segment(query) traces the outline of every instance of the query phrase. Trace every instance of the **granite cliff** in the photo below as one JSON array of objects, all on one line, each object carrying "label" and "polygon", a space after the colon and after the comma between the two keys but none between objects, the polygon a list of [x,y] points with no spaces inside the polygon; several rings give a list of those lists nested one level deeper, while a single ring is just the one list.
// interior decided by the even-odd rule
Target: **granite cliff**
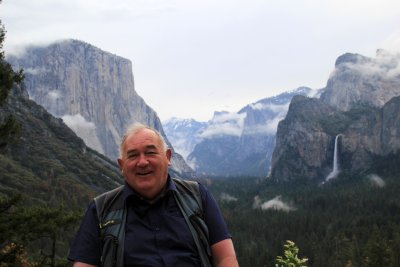
[{"label": "granite cliff", "polygon": [[[120,139],[127,127],[134,122],[140,122],[151,126],[160,131],[166,140],[170,144],[164,133],[161,123],[155,111],[147,105],[143,99],[137,94],[134,88],[134,81],[132,71],[132,65],[129,60],[101,50],[87,43],[75,40],[65,40],[42,47],[27,47],[25,53],[17,56],[10,56],[6,59],[17,69],[23,68],[25,73],[25,85],[31,99],[43,106],[53,115],[63,119],[66,124],[92,148],[114,160],[118,157]],[[192,171],[179,154],[173,153],[172,168],[183,176],[192,176]]]},{"label": "granite cliff", "polygon": [[282,181],[301,179],[323,181],[332,170],[332,164],[334,157],[335,137],[338,136],[338,162],[341,171],[360,173],[376,172],[375,164],[378,159],[390,159],[399,155],[400,150],[400,87],[399,56],[382,51],[378,51],[377,57],[373,59],[353,54],[346,54],[338,58],[335,69],[321,95],[320,99],[297,96],[293,98],[286,117],[278,126],[276,146],[272,158],[272,164],[271,179]]}]

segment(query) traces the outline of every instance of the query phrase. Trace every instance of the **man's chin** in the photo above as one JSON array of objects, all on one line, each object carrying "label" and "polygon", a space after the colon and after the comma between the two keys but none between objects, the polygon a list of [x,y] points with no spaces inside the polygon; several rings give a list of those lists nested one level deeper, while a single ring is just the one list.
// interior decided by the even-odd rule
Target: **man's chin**
[{"label": "man's chin", "polygon": [[138,191],[143,189],[147,189],[153,187],[154,187],[154,177],[149,175],[144,176],[140,175],[136,175],[136,176],[129,178],[126,179],[127,183],[134,189]]},{"label": "man's chin", "polygon": [[150,190],[155,187],[155,183],[153,178],[151,177],[142,177],[139,179],[137,179],[136,184],[136,186],[138,189],[139,190],[145,191]]}]

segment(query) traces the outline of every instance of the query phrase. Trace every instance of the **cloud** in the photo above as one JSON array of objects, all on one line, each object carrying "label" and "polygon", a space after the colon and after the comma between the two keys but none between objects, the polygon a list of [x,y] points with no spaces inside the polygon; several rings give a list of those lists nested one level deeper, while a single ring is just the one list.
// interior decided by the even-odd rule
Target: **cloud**
[{"label": "cloud", "polygon": [[227,121],[233,122],[242,123],[244,119],[246,116],[246,114],[241,114],[230,112],[224,112],[216,115],[214,117],[212,121],[214,122],[212,123],[218,123],[229,122]]},{"label": "cloud", "polygon": [[318,98],[318,96],[320,92],[320,90],[318,89],[312,89],[308,92],[307,97],[312,98]]},{"label": "cloud", "polygon": [[24,73],[34,75],[36,75],[47,72],[46,68],[42,67],[40,68],[26,68],[24,69]]},{"label": "cloud", "polygon": [[259,197],[257,195],[254,199],[253,204],[253,208],[255,209],[259,208],[262,210],[271,210],[269,209],[277,210],[281,210],[287,212],[291,211],[296,210],[296,208],[286,203],[285,203],[281,200],[281,196],[279,195],[274,198],[263,203],[261,203],[261,201]]},{"label": "cloud", "polygon": [[173,143],[173,146],[176,152],[177,152],[186,160],[188,155],[190,154],[193,149],[194,148],[190,145],[193,143],[190,143],[188,144],[185,139],[186,137],[182,135],[182,138],[174,138],[173,140],[170,138],[171,143]]},{"label": "cloud", "polygon": [[248,105],[253,109],[256,110],[261,110],[265,109],[265,104],[261,103],[255,103],[253,104]]},{"label": "cloud", "polygon": [[[48,97],[52,100],[54,101],[60,98],[61,96],[60,92],[56,90],[53,90],[48,92]],[[83,116],[82,119],[84,119]],[[68,117],[67,120],[69,119]]]},{"label": "cloud", "polygon": [[238,200],[239,199],[228,194],[223,192],[222,194],[221,192],[221,200],[227,202],[233,202]]},{"label": "cloud", "polygon": [[[78,136],[84,140],[85,144],[101,153],[105,153],[102,145],[96,133],[96,127],[94,123],[92,122],[87,121],[81,114],[76,114],[74,115],[66,115],[62,116],[62,118],[65,124],[75,132]],[[53,96],[54,96],[58,95],[55,92]]]},{"label": "cloud", "polygon": [[392,79],[396,77],[400,76],[400,50],[396,52],[395,51],[381,50],[378,53],[377,58],[376,60],[378,64],[380,64],[385,71],[386,71],[385,74],[388,79]]},{"label": "cloud", "polygon": [[374,62],[368,62],[364,63],[346,63],[344,66],[354,71],[356,71],[363,74],[364,75],[373,76],[377,75],[382,76],[384,73],[385,72],[383,68],[382,70],[382,67]]},{"label": "cloud", "polygon": [[360,58],[357,63],[346,63],[345,66],[350,69],[358,72],[364,75],[371,76],[371,77],[376,76],[382,77],[388,79],[392,79],[400,75],[400,53],[392,51],[384,50],[378,50],[376,58],[366,61]]},{"label": "cloud", "polygon": [[400,76],[400,62],[399,62],[396,67],[391,69],[391,70],[388,71],[386,76],[389,78],[394,78],[398,76]]},{"label": "cloud", "polygon": [[373,186],[379,187],[380,188],[385,187],[386,183],[384,180],[377,175],[375,174],[371,174],[367,176],[367,178]]},{"label": "cloud", "polygon": [[255,196],[253,199],[253,203],[252,207],[253,209],[257,209],[260,208],[261,204],[261,198],[260,200],[259,196]]},{"label": "cloud", "polygon": [[250,127],[246,127],[244,134],[248,135],[263,134],[271,135],[276,134],[278,125],[280,121],[284,119],[285,116],[278,116],[268,121],[264,124],[255,125]]},{"label": "cloud", "polygon": [[75,132],[77,132],[82,129],[90,130],[94,130],[96,128],[94,123],[92,122],[87,121],[81,114],[76,114],[74,115],[66,115],[62,116],[62,118],[65,124]]},{"label": "cloud", "polygon": [[277,129],[279,122],[285,118],[285,116],[278,116],[280,117],[275,117],[274,119],[269,121],[268,123],[268,127],[266,128],[266,132],[270,134],[275,134],[277,131]]},{"label": "cloud", "polygon": [[276,114],[273,118],[269,120],[262,124],[254,125],[250,127],[246,127],[244,134],[249,134],[247,135],[256,134],[266,134],[271,135],[276,133],[279,122],[284,119],[287,113],[289,106],[290,103],[279,105],[268,103],[269,104],[261,103],[258,103],[254,104],[250,104],[249,106],[255,110],[269,110]]},{"label": "cloud", "polygon": [[227,135],[240,137],[243,134],[249,135],[260,134],[266,134],[270,135],[276,133],[279,122],[284,119],[288,111],[289,103],[281,105],[260,103],[257,103],[248,105],[253,109],[258,110],[269,110],[276,114],[276,116],[262,124],[253,125],[253,126],[244,128],[244,121],[248,113],[234,113],[228,112],[222,113],[215,115],[211,123],[200,135],[201,138],[209,138],[220,135]]},{"label": "cloud", "polygon": [[267,109],[275,113],[282,114],[286,114],[290,103],[288,103],[280,105],[269,103],[260,103],[261,102],[257,103],[248,105],[255,110],[265,110]]},{"label": "cloud", "polygon": [[210,138],[214,136],[225,135],[237,136],[241,136],[242,132],[242,127],[239,125],[232,123],[228,122],[224,122],[219,124],[211,125],[204,130],[200,135],[200,137],[205,138]]},{"label": "cloud", "polygon": [[201,138],[210,138],[214,136],[225,135],[237,136],[240,137],[243,131],[244,120],[247,114],[245,113],[238,114],[236,113],[224,113],[215,115],[211,123],[200,135]]}]

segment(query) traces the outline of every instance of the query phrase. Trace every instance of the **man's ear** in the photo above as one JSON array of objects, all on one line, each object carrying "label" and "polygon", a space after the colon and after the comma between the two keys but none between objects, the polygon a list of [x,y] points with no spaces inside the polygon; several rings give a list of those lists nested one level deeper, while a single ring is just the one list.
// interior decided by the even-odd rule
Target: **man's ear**
[{"label": "man's ear", "polygon": [[169,147],[166,151],[166,156],[168,160],[168,165],[171,165],[172,151]]},{"label": "man's ear", "polygon": [[123,170],[123,160],[120,158],[117,159],[118,163],[119,166],[121,171]]}]

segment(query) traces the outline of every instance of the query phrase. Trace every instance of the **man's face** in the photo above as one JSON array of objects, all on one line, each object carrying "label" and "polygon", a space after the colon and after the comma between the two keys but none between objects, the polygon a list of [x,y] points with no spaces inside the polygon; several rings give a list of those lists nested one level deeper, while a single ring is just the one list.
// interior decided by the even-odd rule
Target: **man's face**
[{"label": "man's face", "polygon": [[154,199],[159,194],[166,184],[168,175],[168,167],[170,163],[171,155],[171,150],[164,151],[162,142],[155,132],[149,129],[143,129],[136,133],[128,135],[124,143],[122,149],[122,155],[118,162],[123,175],[128,184],[140,194],[140,195],[149,200]]}]

